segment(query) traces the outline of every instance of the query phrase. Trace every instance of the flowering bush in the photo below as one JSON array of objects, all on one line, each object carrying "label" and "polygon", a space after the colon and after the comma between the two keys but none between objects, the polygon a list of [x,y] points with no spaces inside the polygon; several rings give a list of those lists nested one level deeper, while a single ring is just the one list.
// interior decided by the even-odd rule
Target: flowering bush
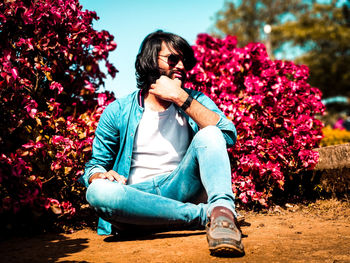
[{"label": "flowering bush", "polygon": [[117,47],[112,37],[107,31],[96,32],[92,26],[93,19],[98,19],[96,12],[82,11],[82,7],[77,0],[39,0],[33,1],[17,0],[15,1],[1,1],[0,6],[0,179],[0,216],[4,221],[7,216],[15,215],[22,211],[27,211],[38,216],[45,214],[48,210],[62,217],[74,214],[75,208],[71,204],[79,205],[82,198],[80,185],[76,181],[77,177],[82,174],[83,167],[90,154],[91,144],[96,124],[103,109],[114,97],[108,93],[96,93],[97,88],[104,83],[105,74],[100,70],[99,61],[104,61],[110,75],[114,77],[117,71],[108,61],[108,53]]},{"label": "flowering bush", "polygon": [[237,197],[244,203],[259,203],[265,206],[275,189],[283,189],[287,178],[291,178],[305,169],[312,169],[318,161],[318,154],[312,150],[322,139],[322,122],[315,119],[315,115],[324,112],[324,107],[321,101],[321,92],[307,83],[308,75],[308,68],[303,65],[297,65],[287,61],[271,61],[268,57],[264,45],[260,43],[251,43],[243,48],[236,48],[236,37],[228,36],[224,39],[218,39],[205,34],[200,34],[194,47],[195,55],[199,62],[189,74],[189,81],[185,86],[205,92],[236,125],[238,136],[237,144],[229,150],[232,166],[232,177],[233,189]]}]

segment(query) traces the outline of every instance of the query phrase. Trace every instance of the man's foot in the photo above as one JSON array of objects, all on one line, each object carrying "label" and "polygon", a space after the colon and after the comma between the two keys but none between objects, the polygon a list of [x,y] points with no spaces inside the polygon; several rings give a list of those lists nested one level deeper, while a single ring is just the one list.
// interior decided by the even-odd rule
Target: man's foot
[{"label": "man's foot", "polygon": [[242,256],[244,255],[244,248],[241,239],[241,232],[237,225],[236,221],[232,212],[228,209],[224,207],[215,207],[211,214],[210,221],[207,226],[207,238],[209,246],[209,249],[212,255],[225,257]]}]

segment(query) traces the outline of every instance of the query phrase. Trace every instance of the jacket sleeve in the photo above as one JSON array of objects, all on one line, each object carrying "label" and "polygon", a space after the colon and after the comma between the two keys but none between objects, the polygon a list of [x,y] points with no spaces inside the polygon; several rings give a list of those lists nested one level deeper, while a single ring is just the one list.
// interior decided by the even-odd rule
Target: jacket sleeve
[{"label": "jacket sleeve", "polygon": [[120,136],[117,125],[116,118],[118,115],[119,109],[119,105],[117,100],[106,107],[100,118],[97,128],[95,132],[95,137],[93,141],[92,152],[92,156],[89,162],[86,164],[84,173],[79,180],[82,184],[83,183],[87,188],[89,184],[88,181],[91,176],[95,173],[100,172],[104,172],[108,171],[112,169],[119,147],[120,143]]},{"label": "jacket sleeve", "polygon": [[192,90],[192,94],[191,95],[199,102],[204,106],[216,113],[220,116],[220,118],[216,125],[222,132],[226,142],[228,148],[232,147],[236,142],[237,136],[237,134],[235,126],[232,121],[228,119],[225,115],[209,97],[202,93],[197,91]]}]

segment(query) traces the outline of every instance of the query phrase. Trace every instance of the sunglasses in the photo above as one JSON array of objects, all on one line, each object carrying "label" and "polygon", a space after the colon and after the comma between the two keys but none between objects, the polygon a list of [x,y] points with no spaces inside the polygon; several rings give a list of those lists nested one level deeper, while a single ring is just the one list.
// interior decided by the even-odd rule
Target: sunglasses
[{"label": "sunglasses", "polygon": [[171,67],[175,67],[181,59],[184,63],[185,62],[181,56],[173,54],[171,54],[166,56],[162,55],[159,55],[159,57],[163,57],[167,58],[167,61],[164,60],[160,58],[160,59],[166,63]]}]

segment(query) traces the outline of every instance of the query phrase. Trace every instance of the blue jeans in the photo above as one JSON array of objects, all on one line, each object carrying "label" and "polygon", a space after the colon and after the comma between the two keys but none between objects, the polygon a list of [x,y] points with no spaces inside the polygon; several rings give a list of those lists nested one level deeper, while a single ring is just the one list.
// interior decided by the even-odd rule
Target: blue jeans
[{"label": "blue jeans", "polygon": [[[231,172],[229,159],[226,148],[226,142],[220,130],[215,126],[209,126],[196,133],[184,157],[178,166],[171,174],[158,176],[147,181],[131,185],[125,185],[105,179],[95,179],[88,188],[86,195],[87,200],[103,219],[109,222],[119,231],[138,228],[149,229],[177,229],[186,228],[199,229],[204,227],[208,220],[211,210],[216,206],[225,206],[235,214],[234,197],[231,186]],[[199,196],[203,188],[207,195],[207,203],[194,204],[190,201]]]}]

